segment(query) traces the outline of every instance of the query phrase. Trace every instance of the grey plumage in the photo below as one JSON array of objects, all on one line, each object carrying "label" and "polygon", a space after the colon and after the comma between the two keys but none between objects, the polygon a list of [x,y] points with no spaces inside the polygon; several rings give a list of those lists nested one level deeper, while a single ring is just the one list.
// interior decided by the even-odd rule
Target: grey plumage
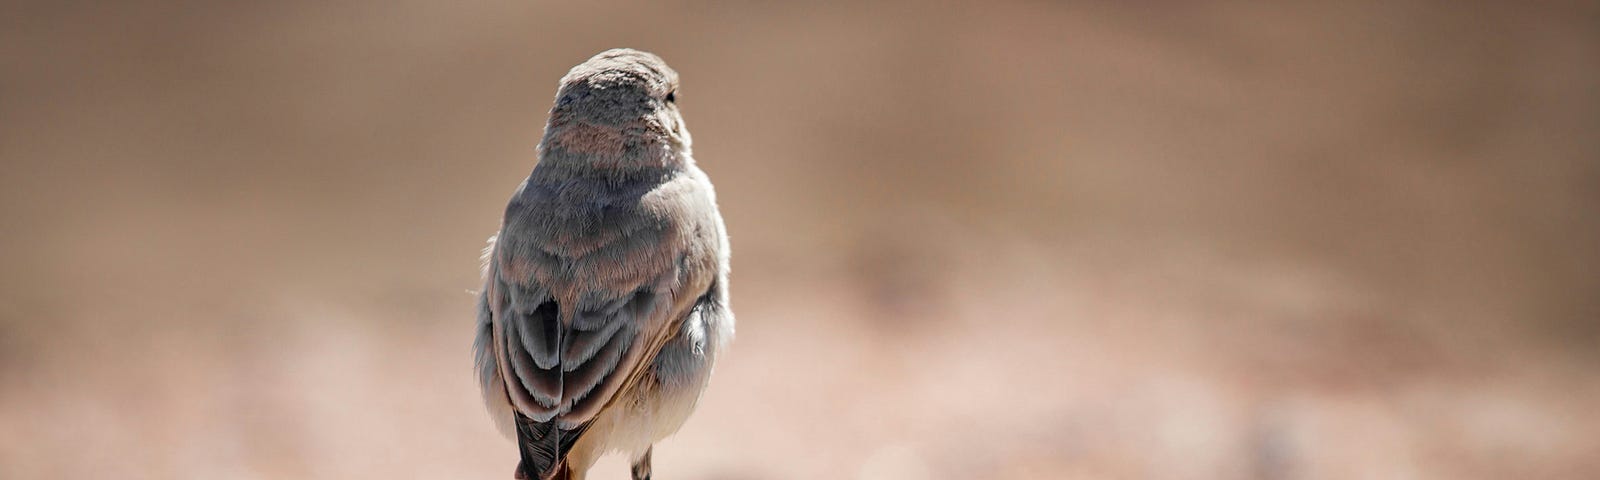
[{"label": "grey plumage", "polygon": [[479,301],[475,357],[485,401],[498,426],[516,436],[522,459],[517,475],[541,479],[580,478],[598,456],[608,451],[622,451],[633,458],[635,476],[649,475],[650,445],[675,431],[693,409],[720,347],[732,336],[733,318],[727,302],[728,244],[712,186],[691,157],[691,140],[675,104],[678,75],[653,54],[625,49],[608,50],[573,68],[563,79],[539,149],[539,163],[510,199],[499,232],[485,253],[485,283]]}]

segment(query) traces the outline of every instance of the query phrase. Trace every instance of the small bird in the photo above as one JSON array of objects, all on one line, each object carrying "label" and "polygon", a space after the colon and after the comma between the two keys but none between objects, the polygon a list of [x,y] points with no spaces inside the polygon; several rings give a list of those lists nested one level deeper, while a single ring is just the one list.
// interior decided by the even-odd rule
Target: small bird
[{"label": "small bird", "polygon": [[652,444],[676,432],[696,407],[717,356],[735,332],[728,297],[728,241],[711,182],[692,160],[690,137],[677,107],[678,74],[654,54],[628,49],[613,49],[600,53],[573,68],[563,77],[538,150],[539,161],[510,199],[498,232],[483,255],[485,284],[479,296],[475,361],[482,393],[494,422],[517,442],[521,458],[514,478],[536,480],[582,480],[600,455],[615,451],[630,456],[633,479],[650,479]]}]

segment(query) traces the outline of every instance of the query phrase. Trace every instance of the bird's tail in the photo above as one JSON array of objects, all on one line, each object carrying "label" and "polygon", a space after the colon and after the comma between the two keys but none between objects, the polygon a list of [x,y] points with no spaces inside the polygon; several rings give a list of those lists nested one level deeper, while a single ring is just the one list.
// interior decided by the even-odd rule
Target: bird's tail
[{"label": "bird's tail", "polygon": [[525,467],[525,463],[519,463],[517,469],[514,480],[535,480],[536,478],[540,480],[570,480],[573,478],[570,468],[563,464],[548,476],[544,477],[536,477],[529,473],[529,470]]},{"label": "bird's tail", "polygon": [[571,480],[573,477],[570,468],[564,464],[548,475],[543,477],[537,477],[530,474],[524,463],[519,463],[514,480]]},{"label": "bird's tail", "polygon": [[518,413],[516,417],[516,432],[521,460],[519,467],[519,475],[529,480],[569,480],[571,476],[570,468],[565,461],[565,456],[585,428],[570,430],[560,428],[557,421],[538,422]]}]

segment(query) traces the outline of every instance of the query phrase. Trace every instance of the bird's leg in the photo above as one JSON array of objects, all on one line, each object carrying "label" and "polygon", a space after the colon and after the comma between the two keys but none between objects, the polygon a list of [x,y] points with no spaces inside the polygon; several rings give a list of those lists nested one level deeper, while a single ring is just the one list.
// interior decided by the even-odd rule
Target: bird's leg
[{"label": "bird's leg", "polygon": [[650,480],[652,471],[651,464],[651,459],[653,447],[647,449],[645,453],[633,464],[631,470],[633,480]]}]

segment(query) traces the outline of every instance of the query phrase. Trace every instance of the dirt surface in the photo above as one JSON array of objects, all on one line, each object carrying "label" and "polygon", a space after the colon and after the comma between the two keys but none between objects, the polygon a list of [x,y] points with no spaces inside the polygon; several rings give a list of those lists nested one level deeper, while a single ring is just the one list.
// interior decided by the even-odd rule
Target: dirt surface
[{"label": "dirt surface", "polygon": [[[0,463],[0,478],[509,478],[517,454],[481,411],[469,354],[478,255],[511,190],[534,165],[534,147],[560,75],[603,48],[629,46],[658,52],[683,75],[682,103],[700,164],[715,180],[734,244],[733,296],[740,334],[692,421],[654,455],[660,478],[741,479],[1402,478],[1600,478],[1600,21],[1592,2],[1349,2],[1318,6],[1168,2],[1051,3],[503,2],[6,2],[0,5]],[[608,459],[595,478],[626,478],[624,462]]]}]

